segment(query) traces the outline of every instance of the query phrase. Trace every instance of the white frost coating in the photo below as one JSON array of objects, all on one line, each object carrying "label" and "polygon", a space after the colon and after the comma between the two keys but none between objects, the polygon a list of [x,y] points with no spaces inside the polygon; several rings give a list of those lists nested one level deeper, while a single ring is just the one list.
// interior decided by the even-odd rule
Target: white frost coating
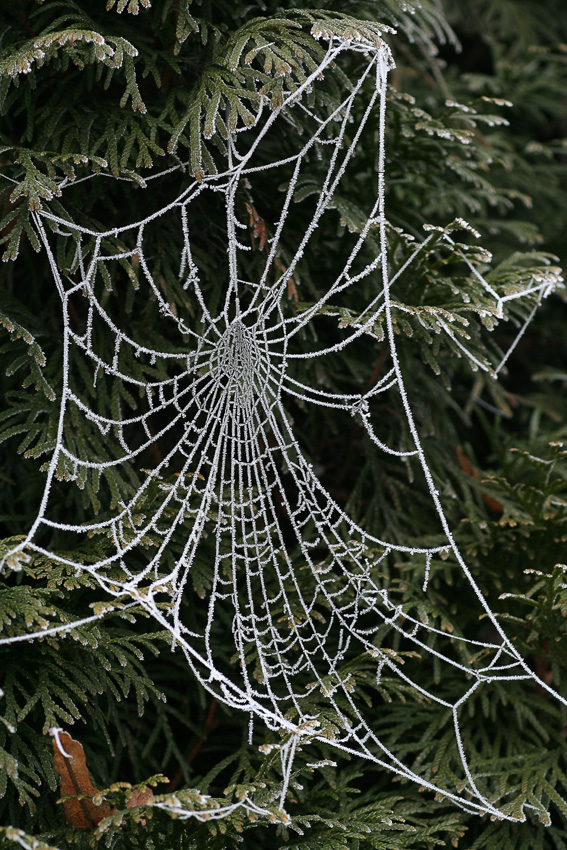
[{"label": "white frost coating", "polygon": [[[108,596],[142,606],[170,634],[196,679],[215,697],[284,734],[280,750],[284,783],[279,800],[282,818],[295,750],[318,736],[345,753],[358,755],[440,794],[469,811],[514,820],[478,789],[459,730],[459,710],[476,690],[495,681],[529,680],[561,699],[533,673],[511,644],[482,596],[455,543],[422,448],[398,358],[390,289],[432,236],[428,236],[391,280],[388,272],[384,202],[384,134],[387,72],[393,64],[386,44],[330,39],[325,59],[303,85],[267,116],[246,152],[237,150],[237,136],[230,138],[228,168],[222,173],[191,184],[172,203],[145,219],[101,234],[77,224],[80,283],[65,281],[59,271],[44,219],[61,234],[70,233],[68,222],[45,211],[34,216],[62,302],[64,383],[56,442],[38,515],[25,541],[5,558],[35,552],[93,575]],[[355,416],[379,451],[420,464],[439,519],[439,546],[414,547],[370,535],[340,508],[319,481],[295,437],[286,402],[322,405]],[[364,719],[351,676],[340,672],[351,645],[375,659],[376,681],[386,672],[453,716],[463,778],[461,790],[437,787],[404,764]],[[378,192],[344,262],[318,302],[299,313],[289,310],[287,296],[312,237],[333,204],[340,184],[370,121],[379,135]],[[426,567],[422,590],[426,599],[434,558],[450,550],[466,576],[492,629],[492,642],[448,635],[431,615],[417,619],[391,596],[387,581],[379,576],[379,563],[399,552]],[[107,310],[97,277],[100,266],[136,257],[142,285],[159,305],[160,319],[177,327],[181,343],[171,353],[127,336]],[[49,517],[50,492],[63,464],[68,481],[128,464],[139,470],[142,454],[154,449],[155,468],[141,471],[142,483],[125,504],[83,524],[55,522]],[[294,377],[294,363],[334,354],[372,331],[379,317],[386,330],[390,361],[382,378],[365,393],[338,394],[310,386]],[[249,188],[257,174],[285,167],[288,180],[260,279],[253,283],[239,278],[241,246],[235,201],[239,187]],[[196,199],[210,191],[223,201],[226,214],[228,274],[218,305],[208,304],[192,252],[190,216]],[[179,278],[200,309],[201,335],[172,310],[145,251],[145,233],[164,214],[184,238]],[[324,306],[332,316],[337,297],[370,275],[376,294],[356,322],[343,328],[341,340],[332,346],[295,349],[296,339],[313,329],[312,319]],[[315,117],[301,97],[344,51],[358,52],[366,65],[360,79],[328,118]],[[313,205],[311,221],[287,268],[276,260],[299,180],[308,175],[310,156],[326,157],[327,175]],[[463,674],[463,696],[454,704],[413,680],[410,663],[403,670],[395,653],[378,645],[386,629],[399,636],[400,647]],[[118,381],[136,396],[137,408],[129,415],[98,412],[95,393],[80,397],[68,363],[81,357],[95,384],[99,374]],[[262,142],[275,124],[279,133],[290,107],[304,109],[315,129],[297,153],[279,162],[256,164]],[[38,533],[45,526],[82,537],[99,533],[109,541],[110,555],[86,566],[42,547]],[[378,393],[393,393],[401,400],[412,445],[408,448],[387,446],[376,437],[368,401]],[[94,422],[107,449],[105,462],[74,450],[72,417]],[[241,806],[257,814],[269,814],[247,799],[225,807],[197,811],[177,804],[174,799],[158,804],[182,817],[223,817]],[[215,625],[219,620],[231,626],[223,640],[233,641],[237,665],[222,671],[215,658]],[[202,601],[196,599],[190,583],[202,557],[208,558],[213,574]],[[321,695],[338,720],[333,727],[303,708],[313,694]],[[86,331],[78,333],[70,314],[70,300],[79,294],[87,305]],[[360,251],[370,234],[379,240],[379,256],[361,269]],[[156,369],[151,380],[131,377],[127,365],[132,356]],[[353,106],[371,81],[373,89],[359,124],[353,128]],[[96,617],[1,641],[29,639],[76,628]],[[115,343],[111,363],[96,352],[96,337],[101,331]],[[501,316],[503,300],[470,264]],[[103,254],[104,239],[118,236],[126,248]],[[443,328],[473,364],[476,360],[445,322]],[[201,607],[202,620],[181,609],[184,598]],[[162,493],[149,510],[142,507],[151,487]],[[548,280],[531,286],[543,297],[553,288]],[[484,649],[484,666],[465,660]],[[299,582],[300,570],[309,570],[312,584]]]}]

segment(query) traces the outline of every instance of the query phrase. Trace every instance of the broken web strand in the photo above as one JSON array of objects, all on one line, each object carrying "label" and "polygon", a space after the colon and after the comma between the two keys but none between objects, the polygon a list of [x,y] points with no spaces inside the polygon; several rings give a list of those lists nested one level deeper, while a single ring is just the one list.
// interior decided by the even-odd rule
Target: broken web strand
[{"label": "broken web strand", "polygon": [[[532,321],[543,299],[547,297],[558,286],[547,279],[536,281],[535,285],[518,293],[513,293],[503,296],[499,296],[456,244],[446,232],[442,237],[457,250],[461,257],[482,286],[496,300],[496,316],[502,319],[504,302],[518,299],[537,292],[537,300],[518,332],[499,363],[493,371],[495,378],[505,365]],[[475,236],[480,235],[469,226]],[[488,371],[484,365],[480,367]],[[457,342],[452,335],[453,341]]]},{"label": "broken web strand", "polygon": [[[112,597],[129,596],[139,601],[172,635],[198,681],[227,704],[263,719],[269,728],[286,731],[290,738],[280,747],[284,782],[279,804],[283,805],[295,749],[302,738],[317,736],[317,719],[302,713],[301,702],[315,688],[323,690],[343,728],[331,743],[342,751],[365,757],[443,795],[469,811],[487,812],[504,817],[478,790],[468,765],[459,732],[458,709],[484,681],[536,678],[509,643],[475,585],[454,543],[419,441],[396,352],[389,295],[392,284],[422,248],[427,238],[392,279],[388,279],[384,209],[384,132],[386,75],[390,59],[386,48],[330,40],[326,58],[311,82],[345,49],[356,49],[370,58],[365,75],[374,67],[378,76],[371,107],[380,102],[379,196],[342,272],[306,316],[285,318],[278,307],[282,296],[354,152],[362,131],[360,126],[339,165],[339,152],[354,100],[350,94],[332,118],[344,113],[327,175],[311,224],[292,262],[275,287],[267,286],[267,273],[276,253],[304,157],[328,126],[327,118],[299,154],[285,161],[296,165],[262,278],[246,317],[256,310],[255,335],[264,340],[259,369],[250,361],[259,351],[247,348],[252,331],[233,323],[232,308],[240,320],[238,252],[248,248],[238,242],[234,201],[238,182],[246,176],[283,163],[246,169],[251,156],[241,157],[231,139],[229,171],[186,189],[174,202],[142,222],[100,234],[76,226],[77,231],[98,240],[88,270],[79,252],[82,283],[65,292],[39,215],[35,217],[63,303],[65,333],[63,394],[57,441],[38,517],[24,546],[79,569],[87,569]],[[495,645],[458,637],[453,640],[493,650],[493,658],[485,668],[473,671],[419,640],[418,631],[444,633],[405,614],[373,580],[363,554],[368,544],[383,546],[384,556],[393,551],[425,555],[427,563],[448,545],[423,549],[389,544],[362,531],[330,498],[303,457],[280,397],[282,393],[360,415],[368,434],[380,449],[402,457],[418,456],[447,540],[503,642]],[[477,678],[454,706],[414,682],[389,658],[379,660],[377,675],[384,666],[425,696],[453,711],[456,740],[472,800],[425,781],[388,751],[365,722],[338,670],[352,638],[376,653],[369,631],[356,626],[362,614],[370,612],[428,653]],[[195,340],[196,348],[186,362],[191,388],[178,389],[178,378],[145,384],[150,410],[140,416],[118,421],[100,416],[74,394],[68,383],[70,345],[77,345],[107,374],[135,384],[118,366],[123,344],[152,357],[179,363],[185,357],[143,347],[123,333],[102,308],[91,284],[97,263],[132,257],[137,252],[145,279],[160,304],[160,312]],[[45,516],[51,484],[61,455],[78,466],[101,469],[105,464],[78,459],[65,449],[63,418],[70,401],[102,429],[117,428],[124,455],[106,465],[129,461],[182,420],[189,407],[188,397],[206,417],[204,425],[193,427],[144,481],[134,498],[113,519],[84,526],[55,524]],[[340,349],[370,330],[379,313],[386,316],[393,365],[386,378],[365,395],[328,393],[305,386],[286,374],[286,363],[295,357],[320,356]],[[226,198],[230,280],[224,308],[216,319],[210,316],[192,257],[186,207],[205,190],[222,193]],[[155,284],[144,256],[143,233],[153,218],[178,209],[185,241],[179,267],[199,300],[206,330],[200,340],[171,310]],[[338,346],[305,354],[287,352],[287,343],[335,295],[382,267],[382,289],[366,309],[367,318]],[[217,507],[215,567],[204,636],[190,631],[179,617],[179,607],[208,513]],[[117,553],[95,565],[83,566],[43,550],[32,539],[41,523],[81,533],[94,528],[111,529]],[[373,394],[398,388],[416,449],[400,453],[376,440],[365,406]],[[117,340],[113,363],[104,362],[70,329],[68,307],[70,295],[82,288],[90,299],[91,316],[97,315]],[[235,684],[216,668],[210,633],[218,605],[233,605],[242,685]],[[149,531],[157,531],[157,522],[174,498],[181,504],[154,557],[143,571],[122,582],[106,579],[103,569],[124,561]],[[189,486],[174,485],[150,520],[126,542],[123,523],[133,529],[132,513],[145,490],[180,453],[183,458],[179,481],[192,469]],[[273,494],[279,491],[303,556],[317,581],[313,599],[303,597],[281,530]],[[279,584],[278,599],[293,622],[292,590],[304,613],[304,625],[294,624],[286,640],[272,617],[260,552],[267,556]],[[158,578],[141,594],[138,587],[158,566],[174,533],[189,513],[195,521],[178,562],[167,579]],[[373,224],[380,223],[380,255],[355,276],[348,273]],[[102,238],[137,229],[136,249],[100,256]],[[265,438],[268,429],[275,437],[278,449],[298,493],[297,505],[287,499],[281,473]],[[247,640],[256,643],[264,688],[250,680],[244,652]],[[331,554],[330,566],[322,566],[310,556],[309,523],[314,523],[319,540]],[[146,419],[173,406],[177,414],[158,435],[148,433]],[[124,426],[141,424],[148,441],[134,451],[124,440]],[[325,599],[330,614],[327,629],[318,633],[312,614],[319,597]],[[232,573],[227,580],[221,573],[223,536],[228,533],[232,543]],[[163,614],[155,598],[169,582],[175,602],[172,615]],[[269,116],[254,145],[254,150],[280,113],[302,94],[296,92]],[[302,693],[295,693],[293,675],[308,670],[315,682]],[[333,656],[326,648],[326,638],[338,622],[343,635]],[[245,566],[247,611],[241,608],[238,559]],[[263,519],[265,533],[260,535],[246,508],[256,504]],[[291,723],[283,715],[291,702],[301,722]],[[344,581],[343,589],[335,590],[330,575],[334,569]],[[152,407],[152,389],[161,394],[160,407]],[[348,715],[332,694],[338,691],[348,707]],[[43,212],[58,228],[69,223]],[[198,377],[198,365],[209,363],[209,372]],[[325,681],[331,673],[339,680],[329,688]],[[255,588],[259,583],[261,604],[256,606]],[[345,543],[343,529],[357,540]],[[198,475],[208,483],[199,491]],[[503,654],[512,661],[496,665]],[[379,759],[368,744],[384,753]],[[204,642],[204,650],[196,651],[194,644]],[[194,498],[201,500],[198,508],[191,507]],[[172,400],[164,394],[173,387]]]},{"label": "broken web strand", "polygon": [[495,376],[503,369],[511,355],[520,341],[523,335],[534,318],[537,311],[541,304],[542,298],[546,295],[543,287],[539,292],[537,300],[525,321],[519,330],[515,338],[495,370]]}]

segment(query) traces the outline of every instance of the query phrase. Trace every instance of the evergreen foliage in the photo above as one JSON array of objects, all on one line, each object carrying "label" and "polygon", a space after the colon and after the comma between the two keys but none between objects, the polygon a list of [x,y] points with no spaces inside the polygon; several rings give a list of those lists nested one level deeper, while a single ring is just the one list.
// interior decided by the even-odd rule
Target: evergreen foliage
[{"label": "evergreen foliage", "polygon": [[[0,241],[5,251],[0,292],[0,437],[5,455],[0,473],[0,558],[30,529],[41,499],[45,466],[54,445],[62,387],[60,302],[31,215],[41,208],[101,231],[164,207],[178,187],[179,172],[152,182],[155,172],[183,162],[185,178],[200,178],[223,167],[228,133],[253,127],[263,95],[274,106],[281,102],[282,82],[296,88],[317,65],[327,32],[387,39],[397,66],[390,79],[386,147],[388,246],[392,273],[401,270],[425,232],[431,237],[397,283],[394,314],[404,370],[431,468],[460,545],[488,602],[538,675],[567,697],[567,557],[567,423],[565,304],[555,296],[543,304],[496,381],[491,373],[538,300],[509,301],[502,322],[462,255],[500,292],[521,291],[533,279],[556,281],[564,262],[567,207],[567,17],[563,0],[420,0],[325,0],[247,3],[243,0],[110,0],[105,4],[76,0],[9,0],[3,6],[0,63]],[[525,824],[473,817],[357,758],[347,759],[317,740],[297,753],[283,817],[279,807],[281,772],[276,735],[258,727],[249,746],[248,719],[221,706],[190,679],[181,656],[131,598],[109,605],[94,579],[41,555],[9,559],[0,578],[0,638],[48,629],[41,639],[0,644],[0,848],[214,848],[286,846],[300,850],[398,850],[451,846],[472,850],[565,850],[567,846],[567,712],[530,683],[511,683],[471,697],[460,729],[484,787],[506,812],[520,816],[526,802],[533,808]],[[409,459],[405,473],[376,451],[354,419],[350,428],[330,410],[310,408],[296,417],[299,436],[331,494],[367,529],[415,545],[431,540],[433,506]],[[444,787],[460,781],[452,717],[391,676],[375,682],[371,658],[351,655],[343,668],[367,702],[368,721],[413,769]],[[337,232],[318,233],[289,290],[289,310],[304,311],[321,296],[322,271],[341,264],[348,234],[362,228],[361,193],[375,187],[378,151],[369,147],[358,152],[358,180],[336,199]],[[51,727],[63,727],[83,744],[92,780],[113,813],[90,831],[73,828],[65,819],[53,763]],[[180,340],[162,335],[158,303],[140,295],[137,260],[131,256],[111,270],[98,263],[106,299],[133,337],[175,351]],[[103,509],[102,491],[116,504],[139,485],[141,471],[133,464],[76,479],[76,488],[53,488],[54,515],[83,522]],[[477,635],[490,628],[472,613],[468,587],[451,555],[431,561],[428,600],[450,634]],[[197,322],[195,305],[178,280],[179,236],[160,218],[151,235],[153,274],[172,310]],[[376,380],[384,364],[374,338],[352,352],[347,348],[316,375],[321,386],[340,393]],[[248,276],[255,279],[271,229],[277,184],[268,176],[260,192],[236,198],[240,219],[249,222]],[[215,203],[203,200],[194,258],[214,299],[224,284],[217,273],[226,252]],[[94,382],[77,357],[69,368],[101,411],[136,409],[136,400],[118,380]],[[414,561],[382,564],[403,611],[427,615]],[[291,226],[275,263],[287,268],[308,219],[308,197],[322,185],[315,162],[308,179],[298,186]],[[372,403],[383,443],[409,444],[402,413],[376,396]],[[331,106],[357,66],[353,58],[309,93],[313,109]],[[79,456],[108,456],[104,437],[78,420],[72,438]],[[427,661],[420,669],[421,682],[454,698],[458,684]],[[58,266],[71,280],[78,270],[76,246],[56,233]],[[344,324],[357,324],[372,282],[366,278],[360,304],[325,308]],[[95,533],[72,557],[84,565],[97,560],[111,542]],[[216,623],[213,638],[224,670],[231,667],[228,621]],[[193,601],[206,596],[212,576],[205,561],[193,571]],[[267,161],[285,157],[286,138],[271,136],[263,153]],[[132,372],[144,379],[160,377],[160,367],[131,361]],[[458,344],[465,337],[470,351],[489,371],[472,371]],[[69,541],[55,529],[45,549],[64,554]],[[147,512],[173,482],[166,480],[145,494]],[[243,799],[258,807],[258,817],[236,806]],[[150,785],[155,795],[141,806],[137,795]],[[321,320],[321,338],[334,341],[330,324]],[[321,695],[313,697],[313,714],[326,712]],[[177,817],[180,804],[203,816]],[[74,471],[62,464],[57,477],[72,480]],[[112,359],[111,343],[100,338],[97,345]],[[108,240],[112,252],[122,248],[118,235]],[[376,255],[371,234],[364,250]],[[296,114],[294,132],[306,131]]]}]

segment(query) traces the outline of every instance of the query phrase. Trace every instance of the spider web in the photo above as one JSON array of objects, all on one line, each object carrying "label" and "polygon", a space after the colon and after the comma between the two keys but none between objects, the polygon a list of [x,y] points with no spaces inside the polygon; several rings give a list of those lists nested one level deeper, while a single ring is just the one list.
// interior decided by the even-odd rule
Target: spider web
[{"label": "spider web", "polygon": [[[254,719],[282,733],[283,808],[296,747],[316,739],[372,762],[443,795],[466,810],[514,820],[478,788],[461,739],[459,715],[473,693],[489,684],[537,678],[509,641],[482,596],[454,541],[423,448],[404,384],[392,318],[392,289],[429,240],[422,242],[395,275],[388,276],[384,206],[384,132],[387,74],[394,64],[386,44],[329,36],[325,59],[297,91],[284,93],[282,105],[270,111],[259,105],[254,139],[241,144],[238,132],[229,135],[227,169],[188,186],[169,204],[143,220],[101,233],[43,211],[33,215],[63,304],[64,380],[58,429],[39,513],[26,539],[11,555],[36,552],[64,565],[89,572],[111,598],[132,600],[169,631],[197,681],[229,707],[248,713]],[[440,543],[429,547],[406,545],[368,533],[347,514],[324,488],[295,435],[288,400],[298,405],[317,405],[356,417],[379,452],[419,464],[438,518]],[[451,713],[463,776],[460,790],[437,786],[409,768],[365,721],[352,675],[342,669],[354,645],[371,657],[378,684],[385,671],[409,691]],[[350,240],[348,256],[315,304],[291,312],[288,296],[312,237],[330,211],[336,216],[335,198],[368,124],[379,137],[378,186],[365,222]],[[489,640],[448,634],[439,618],[406,610],[378,571],[394,555],[426,565],[422,593],[426,601],[431,562],[451,550],[491,627]],[[179,343],[172,352],[128,335],[106,305],[105,270],[125,260],[138,263],[142,289],[159,304],[160,320],[177,329]],[[50,519],[50,496],[61,480],[84,482],[141,462],[151,452],[156,462],[127,497],[97,520],[74,524]],[[389,345],[388,369],[369,391],[339,394],[300,380],[299,364],[310,368],[375,332],[380,319]],[[263,272],[255,282],[241,278],[242,232],[248,228],[236,215],[236,196],[279,168],[286,178],[278,220],[267,246]],[[215,196],[226,212],[227,278],[220,298],[211,304],[192,250],[191,232],[200,223],[193,211],[201,198]],[[179,279],[198,307],[198,320],[189,322],[171,306],[146,254],[147,235],[164,215],[182,237]],[[294,197],[315,156],[326,165],[326,177],[311,199],[311,221],[287,267],[277,259]],[[308,92],[345,52],[358,54],[365,67],[360,78],[324,118],[309,103]],[[357,284],[370,277],[376,294],[334,344],[318,344],[313,320],[324,310],[336,318],[341,297],[356,298]],[[389,393],[401,403],[412,445],[398,449],[380,440],[373,425],[369,401]],[[416,680],[404,651],[462,675],[462,694],[455,703]],[[80,540],[93,536],[107,544],[99,560],[83,563],[43,547],[39,541],[46,529]],[[133,415],[98,403],[97,380],[115,381],[138,398]],[[48,231],[75,241],[80,282],[63,279]],[[520,293],[502,296],[492,289],[463,253],[462,257],[493,301],[499,317],[506,300],[536,293],[540,301],[554,286],[544,279]],[[290,133],[298,149],[279,162],[265,162],[261,144],[276,133]],[[94,427],[106,447],[102,461],[93,441],[86,457],[72,438],[83,422]],[[262,812],[247,798],[221,811],[169,806],[180,816],[225,816],[239,806]],[[224,668],[214,655],[220,622],[224,641],[233,641],[236,664]],[[70,362],[82,361],[94,391],[89,395],[76,387]],[[447,319],[442,328],[475,366],[489,370],[455,333]],[[72,305],[79,296],[87,306],[84,330],[75,328]],[[307,140],[298,140],[292,106],[313,129]],[[21,640],[66,630],[100,615],[23,636]],[[363,260],[362,246],[372,237],[380,246],[373,261]],[[96,345],[101,333],[115,344],[111,361]],[[203,559],[212,562],[212,578],[200,588]],[[372,92],[355,124],[354,107],[370,86]],[[396,650],[387,647],[386,633],[397,637]],[[135,377],[134,362],[143,367],[146,378]],[[127,247],[109,252],[110,239]],[[537,684],[559,698],[544,681]],[[515,342],[533,317],[534,307]]]}]

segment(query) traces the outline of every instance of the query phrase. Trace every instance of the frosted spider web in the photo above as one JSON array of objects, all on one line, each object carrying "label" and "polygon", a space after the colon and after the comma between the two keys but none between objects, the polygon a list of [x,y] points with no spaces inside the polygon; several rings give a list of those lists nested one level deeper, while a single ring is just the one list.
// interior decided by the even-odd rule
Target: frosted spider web
[{"label": "frosted spider web", "polygon": [[[389,277],[384,206],[384,137],[387,73],[394,65],[386,43],[329,37],[324,61],[295,92],[284,92],[283,103],[272,111],[259,104],[254,140],[242,146],[238,132],[229,135],[227,169],[190,184],[170,204],[142,220],[101,233],[41,210],[34,217],[62,301],[64,334],[64,380],[58,429],[39,513],[25,541],[9,554],[14,558],[33,552],[92,575],[109,597],[140,605],[168,631],[201,686],[229,707],[249,714],[254,719],[281,733],[282,811],[296,748],[316,738],[347,754],[360,756],[444,796],[467,811],[515,820],[479,790],[462,742],[458,715],[474,692],[494,682],[533,680],[560,699],[522,660],[483,598],[455,543],[424,453],[404,383],[392,317],[392,288],[432,236],[428,236],[395,274]],[[356,417],[379,453],[420,464],[439,522],[441,544],[419,548],[371,535],[347,515],[322,485],[296,437],[286,402],[318,406]],[[408,767],[366,722],[351,677],[340,669],[354,645],[374,659],[377,682],[384,672],[451,715],[464,778],[459,789],[440,788]],[[351,237],[348,256],[318,302],[300,311],[290,311],[288,293],[313,236],[334,204],[338,186],[346,177],[365,127],[371,123],[379,139],[378,187],[364,225]],[[376,569],[392,555],[426,564],[422,593],[426,599],[431,562],[451,550],[491,626],[491,641],[447,634],[439,621],[404,610]],[[56,480],[80,481],[140,461],[160,440],[167,448],[130,496],[101,519],[74,525],[50,519],[50,497]],[[173,352],[130,337],[110,314],[100,275],[121,260],[137,261],[144,291],[159,304],[160,320],[177,329],[180,343]],[[383,322],[389,347],[389,368],[367,392],[333,393],[297,379],[297,363],[331,357],[375,330],[378,319]],[[236,215],[236,195],[276,168],[288,176],[272,238],[267,243],[263,273],[256,282],[241,278],[242,233],[247,227]],[[210,304],[193,256],[191,230],[200,223],[190,217],[199,198],[214,196],[224,205],[228,259],[227,283],[216,306]],[[179,280],[198,306],[201,331],[171,307],[145,252],[146,233],[165,215],[182,236]],[[326,177],[313,202],[311,221],[288,267],[276,262],[296,190],[314,155],[327,164]],[[309,331],[316,316],[350,293],[367,277],[374,281],[374,295],[355,322],[343,328],[341,340],[325,347]],[[462,695],[455,703],[414,680],[409,666],[377,639],[386,632],[397,636],[400,647],[462,675]],[[365,70],[325,118],[308,105],[307,93],[345,52],[358,53]],[[134,414],[99,412],[96,391],[89,396],[75,388],[70,358],[82,358],[94,389],[100,376],[116,380],[138,398]],[[401,403],[413,445],[409,450],[386,445],[375,432],[369,402],[389,392]],[[107,541],[112,552],[85,564],[43,547],[37,539],[46,528],[82,539],[95,535]],[[261,160],[262,142],[276,133],[290,133],[291,106],[314,126],[308,140],[292,137],[298,150],[277,163]],[[61,276],[48,230],[77,241],[78,284]],[[521,293],[500,296],[462,253],[462,258],[494,301],[495,314],[502,317],[504,301],[536,293],[540,302],[558,282],[542,277]],[[106,461],[75,450],[72,435],[83,421],[95,426],[106,446]],[[248,798],[219,810],[159,804],[185,817],[224,816],[240,806],[262,813]],[[215,656],[215,623],[223,623],[223,641],[233,641],[236,664],[224,669]],[[212,559],[212,576],[199,601],[189,585],[203,558]],[[86,301],[88,316],[83,332],[76,331],[70,304],[79,295]],[[489,370],[454,332],[448,319],[442,328],[476,367]],[[115,343],[112,361],[97,352],[96,337],[101,331]],[[361,261],[363,244],[377,232],[379,248],[372,262]],[[17,638],[23,640],[72,628],[100,615]],[[127,365],[137,360],[155,375],[140,380]],[[183,603],[190,597],[203,617],[187,615]],[[104,245],[119,238],[128,248],[108,252]],[[354,104],[362,98],[368,98],[355,124]],[[313,713],[314,695],[327,709]],[[160,494],[146,508],[150,491]],[[173,546],[182,530],[183,547]],[[514,345],[533,316],[534,306]],[[310,582],[298,580],[307,569]],[[442,237],[457,249],[448,232]]]}]

